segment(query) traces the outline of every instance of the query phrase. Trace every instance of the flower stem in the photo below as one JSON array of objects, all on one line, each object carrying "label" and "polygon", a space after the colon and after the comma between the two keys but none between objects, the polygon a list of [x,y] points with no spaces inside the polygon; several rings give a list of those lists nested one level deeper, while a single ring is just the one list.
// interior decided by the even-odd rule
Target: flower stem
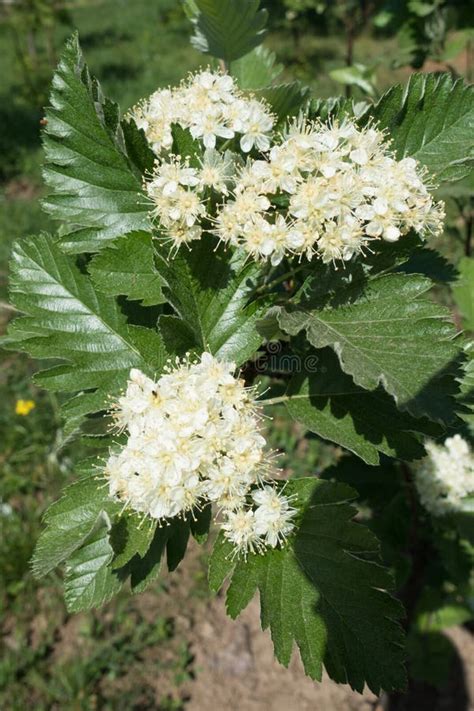
[{"label": "flower stem", "polygon": [[220,148],[221,152],[225,152],[229,147],[232,143],[234,139],[232,138],[230,138],[226,140]]},{"label": "flower stem", "polygon": [[307,264],[302,264],[297,267],[292,269],[288,271],[271,281],[266,284],[264,284],[260,287],[258,291],[261,291],[265,289],[270,289],[279,284],[291,278],[296,274],[306,268]]},{"label": "flower stem", "polygon": [[290,396],[285,395],[283,396],[276,397],[274,398],[266,399],[258,401],[258,404],[264,405],[265,406],[270,405],[274,405],[279,404],[288,400],[291,399]]}]

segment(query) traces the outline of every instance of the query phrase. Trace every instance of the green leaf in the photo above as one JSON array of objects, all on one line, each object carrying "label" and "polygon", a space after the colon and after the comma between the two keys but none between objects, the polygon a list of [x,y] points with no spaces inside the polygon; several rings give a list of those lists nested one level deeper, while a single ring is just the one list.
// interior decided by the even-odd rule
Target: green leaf
[{"label": "green leaf", "polygon": [[108,566],[113,556],[113,549],[109,541],[110,521],[106,513],[102,512],[94,530],[82,545],[69,558],[67,563],[64,583],[65,601],[69,612],[77,612],[99,606],[110,600],[119,590],[122,584],[120,579]]},{"label": "green leaf", "polygon": [[365,102],[359,102],[355,103],[352,99],[341,97],[330,97],[326,99],[316,98],[312,98],[308,110],[308,117],[313,120],[318,119],[324,122],[336,119],[341,121],[345,118],[353,119],[363,114],[367,109],[369,105]]},{"label": "green leaf", "polygon": [[65,489],[61,498],[50,506],[45,513],[43,519],[46,527],[39,537],[32,561],[32,569],[35,575],[39,577],[45,575],[64,561],[83,544],[95,529],[99,518],[104,510],[112,514],[115,509],[115,504],[108,497],[108,489],[104,485],[104,481],[95,477],[91,471],[88,476],[79,480]]},{"label": "green leaf", "polygon": [[460,380],[460,391],[459,395],[460,409],[459,415],[467,424],[474,437],[474,341],[470,341],[466,343],[464,351],[467,359],[463,366],[462,378]]},{"label": "green leaf", "polygon": [[267,48],[262,46],[258,46],[250,53],[231,63],[230,72],[236,80],[239,87],[243,90],[248,91],[265,88],[274,82],[283,70],[282,64],[276,64],[276,54]]},{"label": "green leaf", "polygon": [[139,129],[132,117],[128,116],[121,122],[121,126],[124,138],[127,156],[137,170],[140,177],[152,172],[156,160],[156,156],[150,146],[143,129]]},{"label": "green leaf", "polygon": [[[344,456],[335,464],[324,469],[320,476],[325,480],[330,480],[346,484],[356,489],[359,495],[359,500],[367,502],[370,507],[378,509],[386,506],[399,494],[403,487],[403,479],[397,461],[383,456],[380,466],[369,466],[356,456]],[[386,543],[382,535],[382,541]]]},{"label": "green leaf", "polygon": [[203,239],[193,245],[191,251],[181,251],[169,264],[160,258],[157,262],[157,268],[166,283],[165,294],[177,313],[194,337],[194,345],[201,352],[207,349],[220,359],[234,361],[240,365],[253,355],[263,339],[257,330],[257,323],[266,308],[265,302],[255,300],[248,303],[255,289],[255,283],[261,268],[254,262],[245,262],[244,256],[238,252],[231,256],[222,247],[216,250],[212,241]]},{"label": "green leaf", "polygon": [[151,229],[147,206],[140,184],[125,153],[123,133],[118,120],[118,108],[103,96],[97,82],[90,77],[82,56],[77,37],[73,36],[66,44],[53,80],[50,102],[51,106],[46,113],[47,124],[44,132],[45,166],[44,177],[51,191],[43,203],[46,210],[55,218],[67,223],[67,229],[61,238],[64,249],[71,252],[99,251],[107,242],[132,231]]},{"label": "green leaf", "polygon": [[173,138],[172,153],[179,156],[183,159],[189,159],[190,166],[198,168],[200,167],[200,159],[203,154],[202,145],[198,140],[193,138],[189,130],[180,126],[179,124],[172,124],[172,134]]},{"label": "green leaf", "polygon": [[474,161],[474,148],[472,138],[474,127],[474,87],[466,85],[461,79],[454,81],[450,74],[413,74],[405,87],[397,85],[388,90],[379,101],[366,115],[374,119],[380,129],[385,129],[392,142],[392,146],[399,158],[410,156],[420,161],[438,181],[451,181],[460,179],[468,174]]},{"label": "green leaf", "polygon": [[130,573],[130,585],[133,593],[141,593],[157,578],[161,570],[165,550],[167,554],[168,567],[170,571],[175,569],[184,556],[189,532],[189,521],[175,518],[169,524],[156,528],[149,548],[144,556],[136,555],[131,559],[124,570]]},{"label": "green leaf", "polygon": [[458,510],[450,515],[449,518],[450,522],[455,526],[461,538],[467,540],[474,548],[474,495],[468,495],[461,500]]},{"label": "green leaf", "polygon": [[375,76],[373,67],[367,67],[361,64],[354,64],[354,65],[338,68],[330,71],[329,76],[334,80],[346,86],[356,86],[371,97],[375,94],[374,80]]},{"label": "green leaf", "polygon": [[173,519],[166,525],[157,527],[155,521],[132,514],[120,519],[116,527],[115,544],[116,556],[112,564],[115,569],[125,566],[123,573],[130,573],[132,592],[142,592],[160,573],[165,552],[169,571],[174,571],[185,556],[190,532],[200,544],[206,540],[211,521],[212,511],[211,506],[205,506],[202,511],[192,511],[185,519],[177,518]]},{"label": "green leaf", "polygon": [[97,290],[111,296],[125,295],[129,300],[141,300],[144,306],[156,305],[165,301],[162,291],[163,282],[154,264],[154,251],[151,234],[144,232],[135,232],[120,238],[104,249],[92,259],[88,266],[88,270],[92,281]]},{"label": "green leaf", "polygon": [[373,391],[380,385],[393,396],[398,406],[409,411],[415,417],[425,416],[442,421],[449,417],[452,404],[449,390],[453,385],[447,376],[454,368],[453,363],[459,355],[459,348],[453,340],[455,332],[446,309],[423,297],[432,283],[422,276],[392,274],[372,279],[361,293],[352,293],[348,288],[346,301],[352,296],[352,303],[344,303],[340,307],[311,309],[311,302],[301,304],[290,311],[281,311],[279,318],[281,328],[292,336],[305,329],[309,343],[318,348],[329,346],[337,353],[343,371],[353,376],[355,384]]},{"label": "green leaf", "polygon": [[[425,609],[422,607],[418,612],[416,623],[419,632],[430,631],[442,631],[443,629],[457,625],[462,625],[472,619],[473,613],[471,609],[465,604],[456,600],[453,595],[453,599],[445,602],[439,602],[438,606],[430,605]],[[433,596],[439,595],[439,590],[434,590]]]},{"label": "green leaf", "polygon": [[212,504],[206,504],[202,510],[195,512],[193,516],[190,519],[190,525],[191,533],[198,543],[204,543],[207,539],[212,517]]},{"label": "green leaf", "polygon": [[114,569],[122,568],[136,555],[143,558],[146,554],[150,546],[154,536],[156,527],[156,520],[139,514],[132,511],[126,511],[113,526],[110,534],[112,546],[114,550],[114,557],[112,565]]},{"label": "green leaf", "polygon": [[276,656],[283,665],[288,666],[294,642],[298,646],[306,672],[312,679],[321,680],[323,664],[335,682],[348,683],[360,693],[366,683],[376,695],[382,687],[387,691],[404,686],[405,678],[403,667],[403,634],[397,620],[402,616],[401,605],[387,592],[393,585],[389,572],[378,564],[378,542],[367,528],[352,521],[355,511],[350,504],[356,493],[347,486],[308,478],[288,482],[284,493],[295,495],[301,518],[297,532],[285,548],[268,550],[264,555],[251,555],[245,560],[236,561],[229,554],[228,544],[218,537],[210,562],[211,582],[215,590],[226,576],[232,575],[227,595],[227,609],[232,618],[237,617],[258,590],[260,594],[262,629],[270,628]]},{"label": "green leaf", "polygon": [[174,315],[160,315],[158,319],[158,329],[164,341],[167,351],[182,357],[189,351],[193,350],[196,345],[196,341],[194,332],[188,324],[179,317]]},{"label": "green leaf", "polygon": [[438,252],[427,247],[421,246],[414,249],[407,261],[397,268],[397,271],[409,274],[421,274],[436,282],[445,283],[453,282],[457,278],[458,274],[457,270],[454,265]]},{"label": "green leaf", "polygon": [[245,55],[263,41],[268,14],[263,8],[259,10],[260,0],[185,0],[185,6],[189,17],[194,26],[194,35],[191,39],[192,45],[201,52],[207,53],[228,63]]},{"label": "green leaf", "polygon": [[230,541],[225,538],[223,531],[220,531],[217,538],[209,561],[208,574],[209,587],[212,592],[217,593],[220,589],[232,571],[234,566],[234,558],[233,556],[234,548]]},{"label": "green leaf", "polygon": [[185,520],[178,518],[173,519],[166,525],[158,526],[155,520],[130,513],[122,516],[112,530],[111,534],[115,555],[112,564],[113,569],[121,569],[120,576],[130,575],[132,591],[136,593],[141,592],[147,588],[149,584],[155,580],[161,572],[163,560],[166,552],[167,567],[170,572],[176,569],[184,557],[186,551],[190,533],[201,543],[205,540],[211,519],[210,507],[206,507],[202,512],[192,512]]},{"label": "green leaf", "polygon": [[355,453],[368,464],[375,465],[379,463],[379,452],[406,460],[420,459],[425,454],[419,433],[434,435],[438,433],[436,426],[424,419],[417,419],[398,411],[393,400],[380,387],[372,391],[365,390],[355,384],[351,377],[341,371],[335,355],[326,349],[307,357],[305,362],[314,364],[313,372],[302,372],[294,376],[288,385],[286,407],[292,418],[301,423],[310,431]]},{"label": "green leaf", "polygon": [[453,285],[452,289],[454,298],[457,306],[462,316],[464,328],[474,332],[474,258],[464,257],[459,261],[458,268],[460,277],[457,283]]},{"label": "green leaf", "polygon": [[299,111],[303,109],[309,98],[309,88],[301,85],[299,81],[291,83],[282,84],[261,89],[254,92],[257,98],[265,100],[270,106],[273,112],[277,117],[278,121],[282,121],[289,117],[297,115]]},{"label": "green leaf", "polygon": [[457,206],[459,211],[459,204],[468,203],[474,194],[474,171],[470,171],[468,175],[462,179],[451,183],[443,183],[436,191],[435,195],[437,199],[449,200],[451,199],[457,202]]},{"label": "green leaf", "polygon": [[171,572],[175,570],[184,558],[186,551],[190,533],[190,529],[189,522],[177,521],[172,524],[173,527],[172,534],[168,536],[166,547],[167,562],[168,570]]},{"label": "green leaf", "polygon": [[11,299],[17,309],[27,315],[14,319],[9,328],[7,347],[24,350],[36,358],[59,359],[66,362],[41,373],[35,381],[52,390],[83,393],[65,406],[65,413],[74,418],[109,408],[110,398],[124,386],[131,368],[138,368],[152,376],[161,371],[167,356],[161,337],[154,330],[128,325],[114,298],[96,292],[89,278],[77,268],[73,259],[63,254],[51,237],[43,235],[17,242],[13,251],[11,267]]},{"label": "green leaf", "polygon": [[[345,278],[346,282],[356,279],[354,286],[363,286],[367,279],[380,274],[384,274],[400,268],[404,270],[404,265],[416,260],[416,256],[422,249],[426,249],[423,240],[413,232],[404,236],[402,240],[395,243],[391,243],[381,240],[377,246],[377,250],[370,254],[367,254],[362,263],[358,261],[348,265]],[[330,290],[334,296],[334,301],[341,303],[344,299],[338,297],[338,293],[334,287]],[[334,281],[335,275],[340,271],[330,267],[329,282]],[[429,260],[418,259],[423,268]],[[406,271],[409,273],[417,271],[409,265]]]}]

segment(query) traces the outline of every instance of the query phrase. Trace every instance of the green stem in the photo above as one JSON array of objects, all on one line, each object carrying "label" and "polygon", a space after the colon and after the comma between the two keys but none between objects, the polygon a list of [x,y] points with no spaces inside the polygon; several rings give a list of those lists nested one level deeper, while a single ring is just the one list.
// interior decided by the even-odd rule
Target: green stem
[{"label": "green stem", "polygon": [[232,143],[234,139],[232,138],[228,138],[223,144],[220,149],[221,152],[225,152],[229,147]]},{"label": "green stem", "polygon": [[302,264],[295,268],[289,270],[275,279],[266,284],[264,284],[256,291],[260,291],[270,289],[279,284],[291,278],[296,274],[306,268],[307,264]]},{"label": "green stem", "polygon": [[275,405],[287,401],[291,399],[290,396],[288,396],[284,395],[284,396],[275,397],[275,398],[266,399],[258,401],[258,404],[265,406],[270,405]]}]

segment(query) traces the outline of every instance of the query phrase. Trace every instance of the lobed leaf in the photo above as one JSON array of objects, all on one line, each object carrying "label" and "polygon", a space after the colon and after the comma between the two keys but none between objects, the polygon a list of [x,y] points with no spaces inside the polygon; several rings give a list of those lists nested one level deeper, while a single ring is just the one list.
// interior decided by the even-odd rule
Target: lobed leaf
[{"label": "lobed leaf", "polygon": [[423,297],[432,284],[428,279],[417,275],[391,274],[374,278],[359,294],[347,292],[352,301],[333,308],[311,308],[310,301],[280,312],[279,321],[281,328],[292,336],[304,330],[310,343],[317,348],[331,347],[337,354],[343,371],[351,375],[357,385],[373,391],[380,385],[393,396],[398,406],[416,417],[426,416],[434,420],[445,421],[451,417],[453,380],[449,377],[459,354],[459,346],[453,341],[455,332],[446,309]]},{"label": "lobed leaf", "polygon": [[[384,456],[379,466],[368,466],[360,458],[348,455],[343,457],[335,464],[326,468],[321,474],[322,479],[335,481],[356,488],[359,496],[358,501],[367,502],[372,511],[379,515],[380,509],[389,505],[400,493],[404,494],[403,476],[398,463],[393,459]],[[400,531],[400,547],[403,548],[405,542]],[[370,528],[374,530],[373,520]],[[384,544],[388,542],[382,537]]]},{"label": "lobed leaf", "polygon": [[156,305],[166,301],[162,291],[163,281],[155,267],[154,258],[154,251],[151,234],[144,232],[133,232],[115,241],[104,249],[92,259],[88,266],[88,271],[91,277],[92,282],[98,291],[113,296],[124,295],[130,300],[140,300],[144,306]]},{"label": "lobed leaf", "polygon": [[108,499],[108,490],[103,481],[95,477],[91,471],[87,476],[65,488],[62,497],[48,508],[44,515],[45,528],[38,540],[32,561],[32,569],[35,575],[39,577],[45,575],[67,559],[81,546],[96,529],[103,516],[104,511],[112,514],[115,510],[115,504]]},{"label": "lobed leaf", "polygon": [[310,431],[355,453],[368,464],[375,465],[379,464],[379,453],[407,460],[419,459],[425,454],[421,435],[439,435],[437,426],[425,419],[417,419],[397,409],[393,400],[380,387],[372,391],[365,390],[354,383],[351,377],[342,372],[333,353],[326,349],[310,356],[315,365],[313,372],[303,371],[292,378],[287,389],[285,406],[292,418],[301,423]]},{"label": "lobed leaf", "polygon": [[438,181],[451,181],[458,180],[469,173],[474,162],[474,145],[472,139],[474,128],[474,87],[465,84],[462,79],[454,80],[451,75],[447,74],[413,74],[405,87],[397,85],[388,90],[377,103],[364,116],[374,118],[380,129],[385,129],[392,142],[392,146],[399,158],[410,156],[421,162]]},{"label": "lobed leaf", "polygon": [[309,98],[309,88],[302,85],[298,82],[291,82],[293,83],[281,84],[267,87],[254,92],[257,98],[265,100],[270,106],[272,111],[276,116],[278,121],[283,121],[289,117],[295,116],[303,109]]},{"label": "lobed leaf", "polygon": [[129,232],[151,229],[147,206],[140,183],[126,154],[124,137],[119,121],[118,107],[103,96],[99,85],[90,75],[84,61],[76,34],[66,44],[53,79],[50,101],[51,105],[46,112],[46,127],[44,133],[45,167],[44,178],[51,191],[42,204],[51,216],[66,223],[67,227],[61,238],[63,248],[69,252],[97,251],[110,241]]},{"label": "lobed leaf", "polygon": [[229,554],[229,545],[222,536],[218,538],[210,562],[210,581],[213,589],[218,589],[227,575],[232,577],[227,595],[227,610],[231,617],[236,618],[258,590],[260,595],[262,629],[270,628],[276,657],[283,665],[288,666],[294,643],[298,646],[306,672],[312,679],[321,680],[323,664],[334,681],[349,684],[360,693],[366,683],[377,695],[382,687],[387,691],[403,687],[405,683],[403,664],[403,634],[398,622],[402,614],[401,606],[388,592],[393,585],[390,573],[376,561],[378,542],[367,528],[352,521],[355,510],[350,504],[356,493],[347,486],[308,478],[288,482],[284,493],[294,495],[301,514],[297,532],[285,548],[268,550],[264,555],[252,554],[245,560],[232,558]]},{"label": "lobed leaf", "polygon": [[64,587],[66,605],[69,612],[76,612],[100,606],[111,599],[120,589],[122,582],[109,566],[111,560],[113,556],[113,549],[110,543],[109,536],[111,523],[107,516],[103,511],[94,530],[80,547],[69,557],[65,572]]},{"label": "lobed leaf", "polygon": [[435,282],[444,283],[449,283],[455,281],[458,275],[458,272],[454,265],[438,252],[430,248],[423,246],[416,247],[407,260],[395,270],[401,272],[415,274],[422,274]]},{"label": "lobed leaf", "polygon": [[261,269],[254,261],[245,263],[241,254],[237,253],[230,257],[222,248],[215,249],[210,239],[203,239],[194,244],[191,251],[178,253],[174,259],[167,264],[162,258],[157,260],[157,269],[167,285],[164,293],[194,339],[189,348],[195,347],[201,352],[207,349],[220,359],[234,361],[240,365],[253,355],[263,340],[257,329],[257,323],[266,308],[266,303],[258,300],[250,301],[255,289],[256,281]]},{"label": "lobed leaf", "polygon": [[124,572],[130,573],[130,585],[133,593],[141,593],[157,578],[161,571],[166,551],[166,555],[169,571],[174,570],[182,560],[184,556],[189,535],[189,521],[175,518],[167,525],[156,527],[150,544],[144,556],[135,555],[125,567]]},{"label": "lobed leaf", "polygon": [[[165,557],[170,572],[176,569],[185,556],[190,534],[200,543],[206,541],[211,521],[211,507],[206,505],[202,511],[193,511],[184,519],[176,517],[172,519],[165,525],[157,526],[148,520],[139,524],[139,528],[145,526],[146,532],[131,531],[130,541],[126,546],[128,561],[120,573],[130,575],[131,592],[138,593],[146,589],[160,574]],[[125,559],[122,552],[114,561],[114,567],[118,567],[118,563],[123,563]],[[134,545],[136,549],[136,554],[129,557]]]},{"label": "lobed leaf", "polygon": [[284,67],[280,64],[276,64],[276,54],[265,47],[259,45],[251,52],[231,63],[230,72],[237,82],[238,86],[243,90],[250,91],[264,88],[272,84],[276,78],[280,75]]},{"label": "lobed leaf", "polygon": [[126,511],[114,524],[111,531],[111,542],[114,552],[113,560],[111,565],[113,569],[118,569],[123,567],[136,555],[143,558],[149,549],[155,533],[156,527],[156,520],[149,517],[146,517],[132,511]]},{"label": "lobed leaf", "polygon": [[51,237],[43,235],[17,242],[13,250],[11,268],[11,299],[16,308],[25,314],[11,322],[6,346],[26,351],[36,358],[59,359],[67,363],[53,367],[36,377],[37,382],[49,389],[81,394],[66,405],[65,412],[75,418],[108,408],[111,396],[116,395],[125,384],[131,367],[138,368],[152,376],[162,371],[167,355],[161,336],[154,330],[128,325],[114,298],[95,291],[89,278],[79,270],[72,258],[63,254]]},{"label": "lobed leaf", "polygon": [[201,52],[207,53],[228,63],[238,59],[250,52],[263,41],[268,14],[266,10],[259,8],[261,0],[185,0],[185,8],[194,26],[194,35],[191,39],[192,45]]}]

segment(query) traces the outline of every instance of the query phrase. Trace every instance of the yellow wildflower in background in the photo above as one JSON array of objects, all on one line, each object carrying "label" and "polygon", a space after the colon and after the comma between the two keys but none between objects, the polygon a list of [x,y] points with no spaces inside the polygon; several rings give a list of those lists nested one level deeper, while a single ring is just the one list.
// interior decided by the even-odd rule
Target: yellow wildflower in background
[{"label": "yellow wildflower in background", "polygon": [[36,405],[33,400],[29,400],[19,399],[16,403],[15,411],[17,415],[26,416],[34,409]]}]

